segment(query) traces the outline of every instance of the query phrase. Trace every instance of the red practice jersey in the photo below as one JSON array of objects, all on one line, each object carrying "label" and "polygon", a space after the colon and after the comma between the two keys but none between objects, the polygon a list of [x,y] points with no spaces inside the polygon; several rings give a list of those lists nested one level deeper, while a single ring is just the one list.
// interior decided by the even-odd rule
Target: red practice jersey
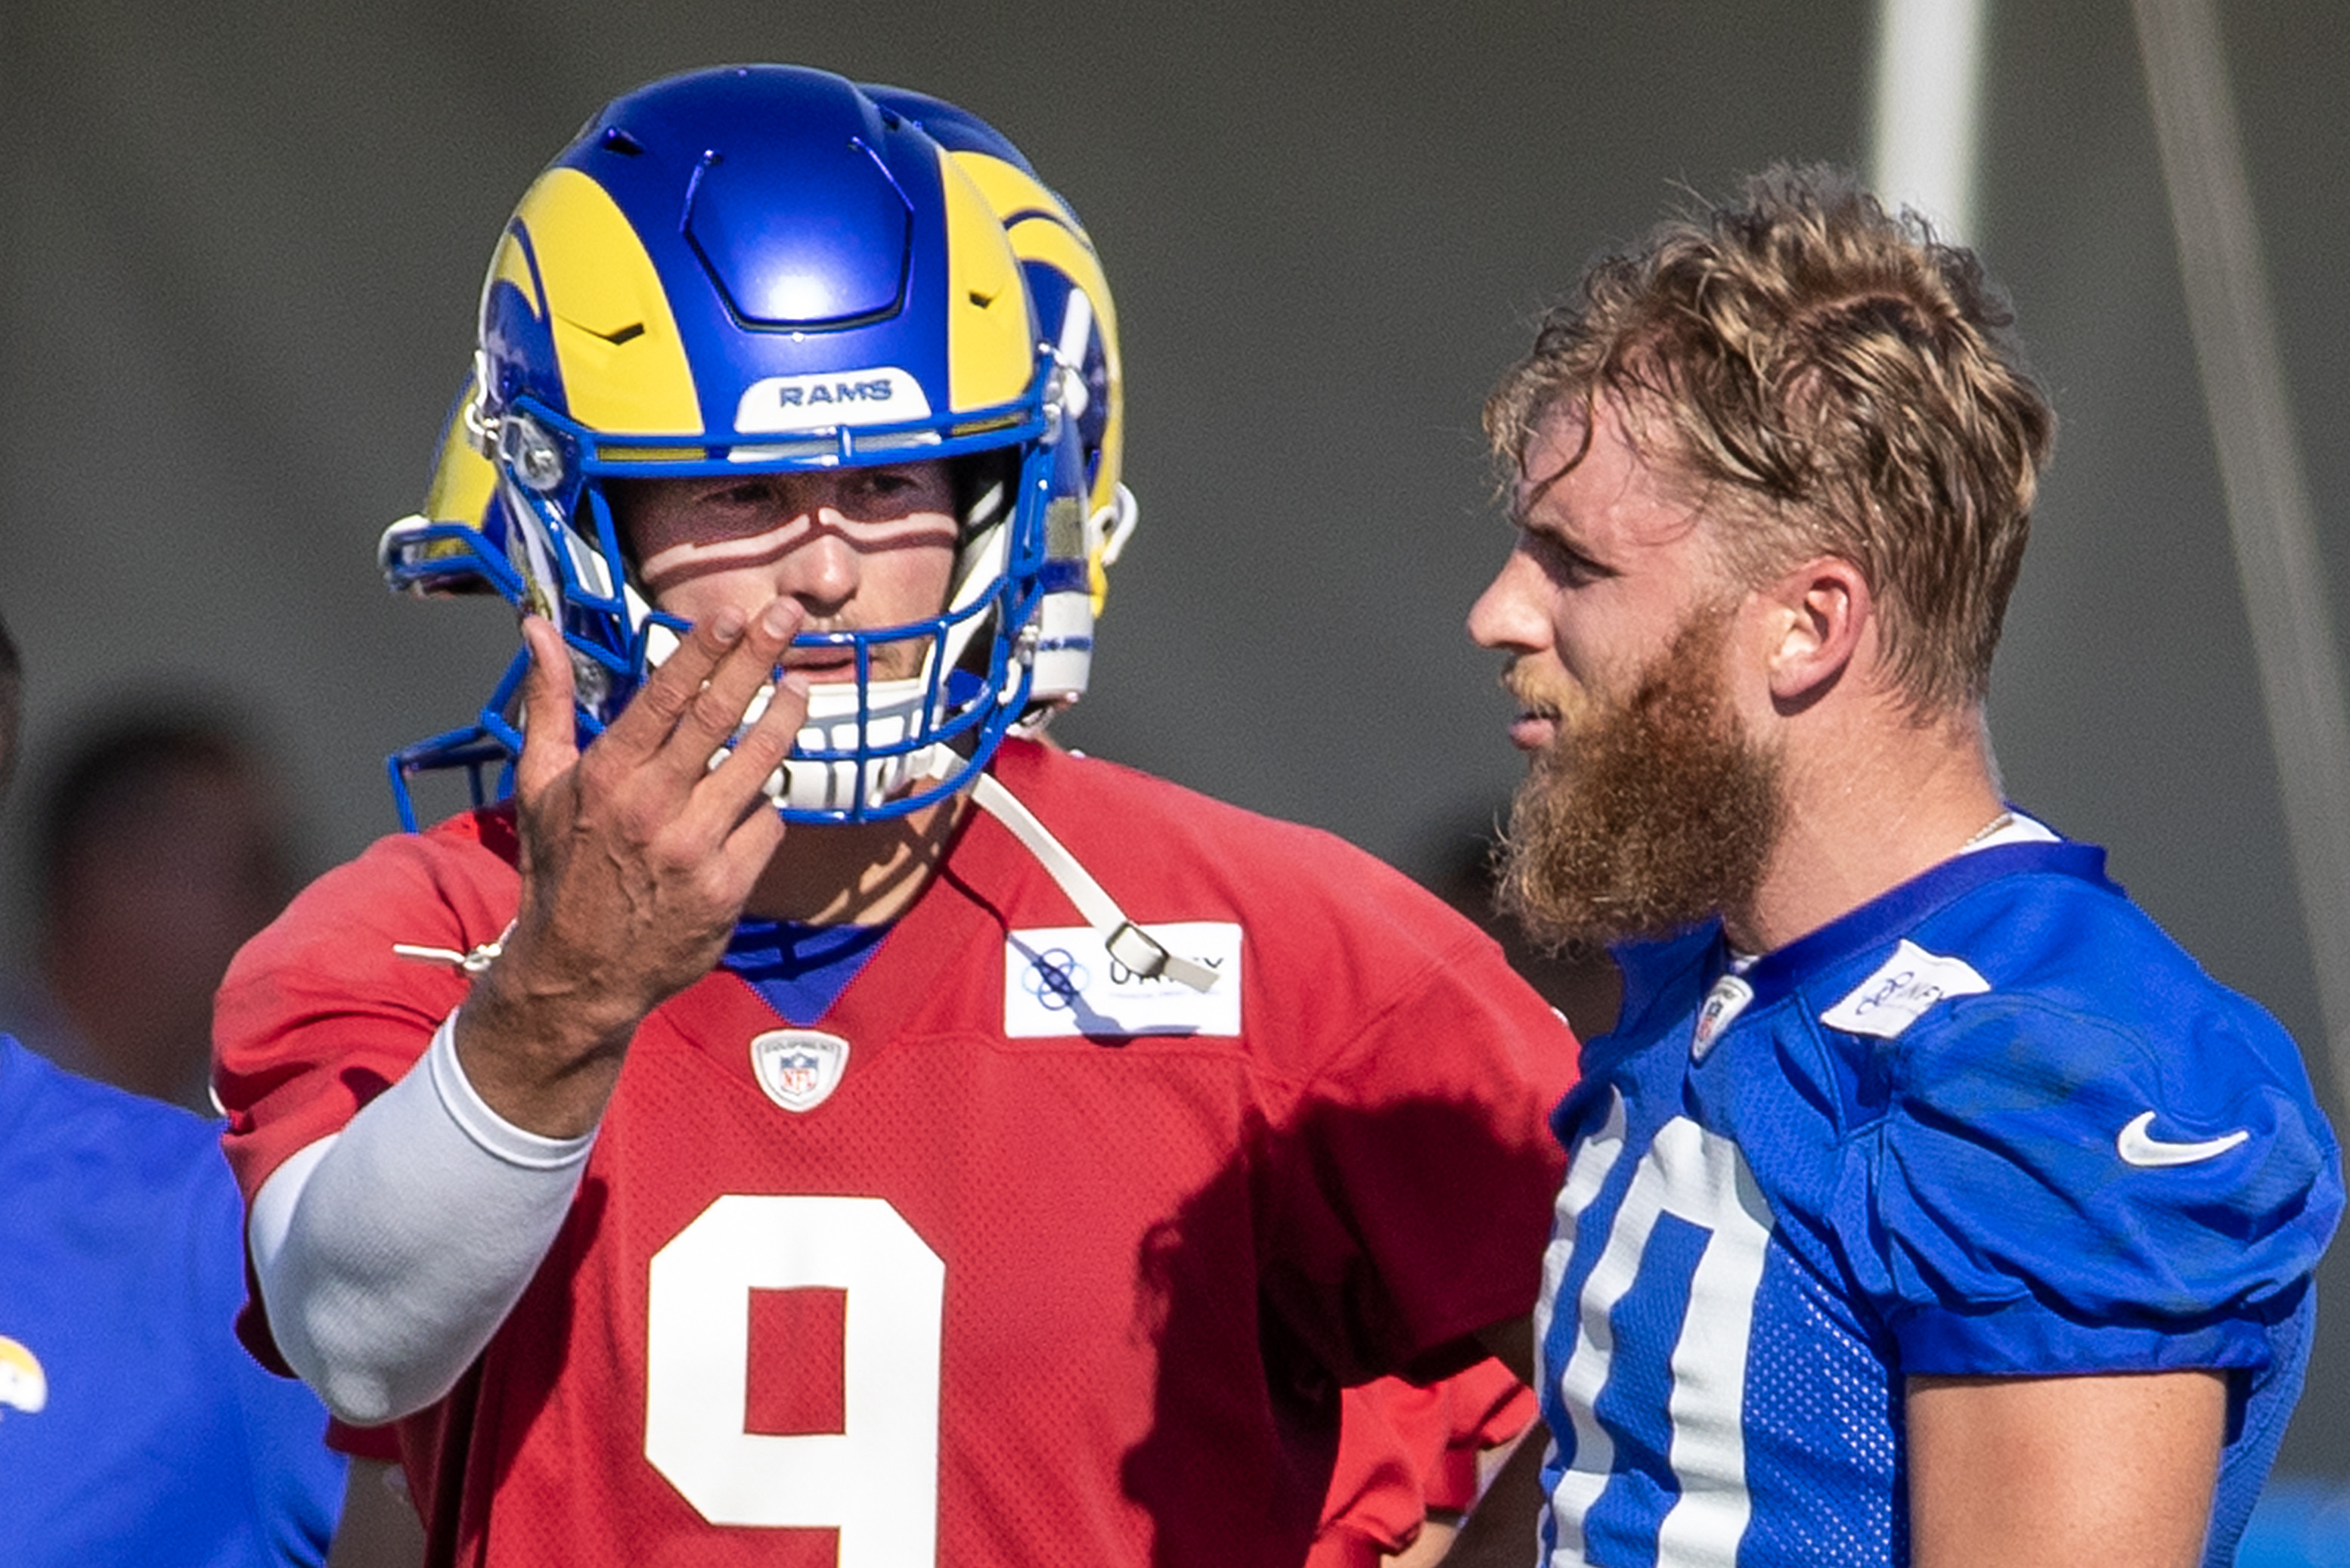
[{"label": "red practice jersey", "polygon": [[[1298,1568],[1330,1481],[1342,1386],[1402,1368],[1452,1370],[1469,1332],[1530,1309],[1560,1165],[1544,1117],[1573,1074],[1574,1042],[1481,932],[1399,875],[1326,834],[1263,819],[1121,768],[1012,742],[994,771],[1139,922],[1220,974],[1207,993],[1136,977],[1111,961],[1045,869],[993,820],[974,811],[936,879],[812,1030],[792,1030],[743,980],[720,970],[660,1008],[638,1032],[567,1220],[535,1278],[478,1362],[442,1402],[397,1424],[399,1449],[437,1564],[772,1564],[834,1568]],[[412,1064],[467,987],[459,971],[395,957],[393,942],[463,951],[499,937],[517,903],[511,820],[493,811],[383,841],[309,888],[234,963],[218,1004],[219,1078],[232,1115],[228,1147],[248,1196],[293,1152],[330,1133]]]}]

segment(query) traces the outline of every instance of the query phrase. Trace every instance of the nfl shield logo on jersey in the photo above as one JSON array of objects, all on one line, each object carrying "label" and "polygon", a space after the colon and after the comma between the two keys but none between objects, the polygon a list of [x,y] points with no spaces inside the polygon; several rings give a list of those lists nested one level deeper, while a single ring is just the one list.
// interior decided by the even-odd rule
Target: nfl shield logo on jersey
[{"label": "nfl shield logo on jersey", "polygon": [[824,1032],[804,1029],[785,1029],[764,1033],[754,1038],[750,1046],[754,1075],[768,1096],[785,1109],[802,1113],[812,1109],[827,1098],[842,1079],[849,1052],[847,1040]]},{"label": "nfl shield logo on jersey", "polygon": [[1741,1014],[1755,994],[1751,984],[1736,974],[1724,974],[1715,982],[1700,1010],[1693,1025],[1690,1053],[1693,1061],[1702,1061],[1729,1025]]}]

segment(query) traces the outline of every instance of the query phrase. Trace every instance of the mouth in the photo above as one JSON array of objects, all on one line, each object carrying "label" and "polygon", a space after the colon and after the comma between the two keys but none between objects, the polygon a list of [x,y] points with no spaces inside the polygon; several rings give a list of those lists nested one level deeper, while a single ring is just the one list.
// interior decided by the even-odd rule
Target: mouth
[{"label": "mouth", "polygon": [[1531,709],[1520,711],[1508,724],[1507,732],[1512,744],[1519,750],[1529,753],[1537,753],[1547,749],[1557,735],[1557,715],[1551,711]]},{"label": "mouth", "polygon": [[[795,646],[785,650],[781,668],[799,673],[816,684],[851,682],[858,677],[856,649],[847,645]],[[869,681],[879,683],[902,680],[918,677],[924,668],[922,650],[917,644],[891,641],[868,646],[868,669]]]},{"label": "mouth", "polygon": [[794,647],[785,651],[782,663],[784,669],[806,673],[811,680],[843,680],[854,678],[856,667],[854,649],[845,647],[825,647],[808,648]]},{"label": "mouth", "polygon": [[1519,703],[1519,711],[1507,725],[1507,732],[1513,745],[1524,752],[1538,752],[1547,747],[1557,735],[1561,711],[1557,702],[1543,700],[1505,673],[1502,680],[1503,688]]}]

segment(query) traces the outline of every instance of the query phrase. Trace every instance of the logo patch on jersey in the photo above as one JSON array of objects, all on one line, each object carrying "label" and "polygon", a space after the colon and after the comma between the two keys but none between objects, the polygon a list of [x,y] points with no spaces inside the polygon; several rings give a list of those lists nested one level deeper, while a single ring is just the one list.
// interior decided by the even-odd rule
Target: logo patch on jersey
[{"label": "logo patch on jersey", "polygon": [[1820,1016],[1824,1024],[1838,1030],[1887,1039],[1897,1038],[1930,1008],[1948,998],[1989,992],[1990,982],[1960,959],[1933,954],[1903,938],[1893,955],[1848,995]]},{"label": "logo patch on jersey", "polygon": [[2174,1142],[2156,1138],[2150,1130],[2157,1113],[2149,1109],[2131,1120],[2116,1137],[2116,1151],[2125,1163],[2141,1168],[2159,1168],[2199,1163],[2227,1152],[2248,1140],[2251,1132],[2243,1127],[2207,1141]]},{"label": "logo patch on jersey", "polygon": [[1008,934],[1005,950],[1004,1030],[1010,1039],[1086,1035],[1121,1037],[1154,1034],[1236,1036],[1241,1033],[1241,927],[1232,921],[1151,924],[1149,931],[1173,954],[1203,965],[1216,973],[1215,982],[1203,993],[1169,978],[1145,979],[1112,957],[1097,930],[1086,926],[1015,930]]},{"label": "logo patch on jersey", "polygon": [[28,1348],[12,1338],[0,1336],[0,1406],[11,1406],[26,1413],[37,1413],[46,1407],[47,1390],[45,1369]]},{"label": "logo patch on jersey", "polygon": [[1690,1051],[1692,1061],[1702,1061],[1719,1038],[1752,1002],[1754,994],[1752,987],[1739,975],[1726,973],[1716,981],[1698,1012],[1693,1029]]},{"label": "logo patch on jersey", "polygon": [[851,1048],[847,1040],[821,1031],[794,1028],[761,1033],[749,1044],[754,1076],[769,1097],[785,1109],[805,1113],[823,1103],[841,1082]]}]

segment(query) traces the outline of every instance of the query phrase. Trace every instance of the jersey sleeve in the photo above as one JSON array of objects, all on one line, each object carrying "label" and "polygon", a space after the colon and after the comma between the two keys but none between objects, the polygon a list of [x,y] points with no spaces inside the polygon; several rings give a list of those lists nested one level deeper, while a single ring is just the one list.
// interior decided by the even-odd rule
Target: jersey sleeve
[{"label": "jersey sleeve", "polygon": [[2024,996],[1986,996],[1954,1004],[1950,1021],[1902,1042],[1897,1084],[1876,1144],[1870,1198],[1887,1320],[1909,1373],[2033,1375],[2263,1366],[2271,1356],[2269,1329],[2298,1306],[2342,1204],[2338,1152],[2299,1075],[2267,1071],[2282,1033],[2224,1007],[2183,1021],[2168,1040]]},{"label": "jersey sleeve", "polygon": [[1423,1386],[1392,1376],[1343,1391],[1339,1450],[1308,1568],[1341,1568],[1352,1561],[1350,1535],[1367,1542],[1379,1552],[1399,1552],[1410,1545],[1431,1513],[1463,1515],[1478,1501],[1481,1457],[1519,1437],[1536,1417],[1534,1396],[1497,1361],[1487,1359],[1453,1376]]},{"label": "jersey sleeve", "polygon": [[462,1002],[470,983],[454,959],[501,936],[512,917],[519,887],[499,817],[463,817],[426,833],[390,836],[309,886],[233,961],[214,1005],[215,1087],[231,1119],[224,1142],[247,1201],[286,1157],[342,1127],[359,1108],[400,1077],[423,1053],[439,1023]]},{"label": "jersey sleeve", "polygon": [[1441,1460],[1430,1469],[1425,1486],[1427,1507],[1433,1511],[1466,1515],[1477,1503],[1486,1480],[1482,1463],[1488,1453],[1522,1437],[1534,1424],[1538,1415],[1536,1395],[1499,1361],[1488,1358],[1442,1384]]},{"label": "jersey sleeve", "polygon": [[1424,1520],[1426,1507],[1418,1455],[1396,1417],[1417,1413],[1417,1406],[1441,1404],[1441,1391],[1390,1377],[1342,1391],[1339,1447],[1307,1568],[1345,1568],[1357,1561],[1376,1562],[1378,1552],[1399,1552],[1411,1542]]},{"label": "jersey sleeve", "polygon": [[[1274,1187],[1266,1249],[1266,1292],[1284,1324],[1342,1384],[1358,1383],[1399,1369],[1436,1377],[1476,1358],[1446,1350],[1467,1334],[1531,1311],[1564,1158],[1547,1127],[1548,1111],[1574,1079],[1576,1045],[1564,1021],[1511,971],[1494,943],[1441,907],[1449,940],[1419,950],[1415,971],[1399,975],[1329,1066],[1303,1090],[1291,1126],[1276,1133],[1266,1173]],[[1370,980],[1335,971],[1294,981],[1301,1007],[1328,1015],[1347,994],[1377,993]]]}]

